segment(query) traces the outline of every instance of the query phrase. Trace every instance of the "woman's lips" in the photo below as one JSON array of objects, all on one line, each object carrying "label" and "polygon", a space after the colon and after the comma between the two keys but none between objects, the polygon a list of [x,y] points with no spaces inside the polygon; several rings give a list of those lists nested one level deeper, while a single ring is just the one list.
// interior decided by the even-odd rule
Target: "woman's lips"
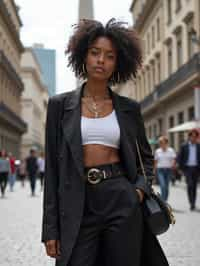
[{"label": "woman's lips", "polygon": [[96,67],[94,68],[96,72],[100,72],[101,73],[105,72],[104,68],[100,67]]}]

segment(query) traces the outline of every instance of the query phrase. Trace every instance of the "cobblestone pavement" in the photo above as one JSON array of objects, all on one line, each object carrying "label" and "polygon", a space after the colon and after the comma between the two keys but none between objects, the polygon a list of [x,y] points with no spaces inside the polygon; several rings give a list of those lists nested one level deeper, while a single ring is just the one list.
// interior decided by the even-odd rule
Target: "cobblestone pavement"
[{"label": "cobblestone pavement", "polygon": [[[5,200],[0,198],[0,265],[5,266],[54,266],[54,261],[46,256],[43,245],[40,243],[42,208],[42,194],[39,190],[39,182],[38,184],[37,196],[33,198],[30,196],[29,185],[27,182],[25,188],[21,188],[21,184],[17,183],[14,192],[7,191]],[[178,183],[175,187],[171,187],[169,202],[171,203],[175,211],[177,221],[176,225],[163,235],[159,237],[162,245],[169,260],[171,266],[200,266],[200,212],[190,212],[186,196],[185,185],[182,183]],[[196,205],[200,207],[200,194]]]}]

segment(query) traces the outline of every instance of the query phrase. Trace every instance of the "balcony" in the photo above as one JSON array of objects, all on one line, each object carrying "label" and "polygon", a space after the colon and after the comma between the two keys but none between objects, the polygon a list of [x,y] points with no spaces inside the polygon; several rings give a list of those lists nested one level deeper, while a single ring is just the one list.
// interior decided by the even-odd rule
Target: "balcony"
[{"label": "balcony", "polygon": [[155,102],[156,101],[161,99],[165,96],[171,92],[176,89],[176,86],[186,80],[194,74],[200,72],[200,53],[196,53],[186,64],[183,65],[174,73],[168,78],[164,81],[155,87],[154,91],[149,95],[141,102],[141,106],[143,110],[152,106]]},{"label": "balcony", "polygon": [[2,102],[0,102],[0,118],[16,130],[22,134],[26,132],[27,128],[27,124],[17,115],[13,112]]},{"label": "balcony", "polygon": [[0,67],[2,66],[4,68],[8,75],[10,79],[12,79],[15,83],[18,89],[19,88],[22,92],[24,88],[24,85],[19,75],[18,75],[10,62],[4,54],[4,53],[1,49],[0,51]]}]

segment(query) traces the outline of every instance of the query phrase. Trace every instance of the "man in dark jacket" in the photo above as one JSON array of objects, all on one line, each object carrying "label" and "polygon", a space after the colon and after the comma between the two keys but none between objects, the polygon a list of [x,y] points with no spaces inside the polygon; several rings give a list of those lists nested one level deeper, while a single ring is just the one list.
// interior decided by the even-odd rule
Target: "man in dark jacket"
[{"label": "man in dark jacket", "polygon": [[30,151],[30,155],[26,160],[26,168],[30,181],[31,191],[31,195],[34,196],[35,196],[36,177],[38,169],[38,167],[36,153],[35,149],[31,149]]},{"label": "man in dark jacket", "polygon": [[198,177],[200,176],[200,145],[197,141],[199,136],[199,132],[194,129],[189,132],[188,137],[188,142],[183,144],[181,147],[178,157],[178,161],[180,168],[183,172],[186,178],[187,186],[188,197],[190,205],[190,209],[193,210],[195,209],[197,186]]}]

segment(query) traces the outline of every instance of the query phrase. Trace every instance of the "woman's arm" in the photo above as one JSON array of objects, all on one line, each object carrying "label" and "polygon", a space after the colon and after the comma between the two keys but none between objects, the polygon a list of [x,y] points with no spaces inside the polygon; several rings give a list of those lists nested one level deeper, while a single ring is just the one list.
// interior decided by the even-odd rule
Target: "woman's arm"
[{"label": "woman's arm", "polygon": [[57,157],[57,137],[59,114],[59,103],[58,98],[54,97],[49,100],[47,111],[46,127],[45,144],[45,172],[44,187],[43,210],[43,219],[42,238],[42,242],[45,242],[49,240],[59,240],[59,217],[58,213],[59,211],[57,189],[58,191],[58,180]]}]

